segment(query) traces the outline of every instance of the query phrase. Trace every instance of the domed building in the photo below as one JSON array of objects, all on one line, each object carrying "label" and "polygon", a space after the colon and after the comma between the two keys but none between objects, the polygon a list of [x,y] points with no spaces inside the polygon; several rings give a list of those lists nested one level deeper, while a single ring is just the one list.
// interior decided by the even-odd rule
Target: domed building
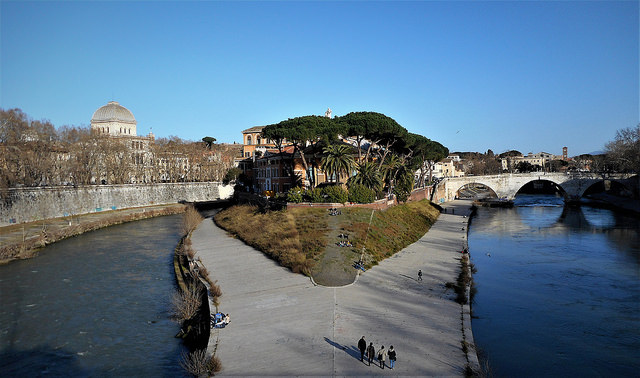
[{"label": "domed building", "polygon": [[101,134],[105,134],[113,136],[136,136],[137,121],[131,111],[126,108],[115,101],[111,101],[95,111],[91,120],[91,129]]},{"label": "domed building", "polygon": [[[154,136],[151,132],[146,136],[137,136],[137,122],[132,112],[128,109],[115,101],[109,101],[107,104],[99,108],[94,112],[90,122],[92,131],[98,134],[110,137],[127,147],[130,157],[130,163],[134,172],[128,182],[148,182],[152,159],[151,145],[154,143]],[[109,183],[113,179],[107,175],[101,175],[100,180],[103,183]]]}]

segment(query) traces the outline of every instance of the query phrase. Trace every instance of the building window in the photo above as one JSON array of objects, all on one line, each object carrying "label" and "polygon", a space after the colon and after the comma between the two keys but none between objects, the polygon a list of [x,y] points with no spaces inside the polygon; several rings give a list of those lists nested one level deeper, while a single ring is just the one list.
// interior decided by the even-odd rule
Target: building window
[{"label": "building window", "polygon": [[247,138],[247,144],[250,145],[252,144],[252,139],[251,135],[248,135]]}]

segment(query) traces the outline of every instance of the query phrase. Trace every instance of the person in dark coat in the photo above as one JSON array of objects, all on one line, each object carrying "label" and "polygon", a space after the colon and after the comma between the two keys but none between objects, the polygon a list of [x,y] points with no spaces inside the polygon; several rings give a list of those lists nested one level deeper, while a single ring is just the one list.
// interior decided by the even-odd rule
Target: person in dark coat
[{"label": "person in dark coat", "polygon": [[362,336],[358,343],[358,349],[360,350],[361,354],[361,362],[365,361],[364,360],[364,355],[367,347],[365,339],[365,336]]},{"label": "person in dark coat", "polygon": [[393,347],[391,345],[387,353],[389,358],[389,365],[391,369],[393,369],[395,364],[396,358],[396,352]]},{"label": "person in dark coat", "polygon": [[373,342],[371,342],[367,350],[368,357],[368,361],[369,365],[370,366],[373,359],[374,359],[375,353],[375,349],[372,343]]}]

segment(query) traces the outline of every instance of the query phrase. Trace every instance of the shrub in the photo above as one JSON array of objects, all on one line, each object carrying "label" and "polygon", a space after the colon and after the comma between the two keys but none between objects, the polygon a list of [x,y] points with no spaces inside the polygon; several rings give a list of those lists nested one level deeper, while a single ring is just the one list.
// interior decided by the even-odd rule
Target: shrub
[{"label": "shrub", "polygon": [[290,189],[287,194],[287,201],[293,203],[301,203],[303,200],[303,191],[301,187],[297,186]]},{"label": "shrub", "polygon": [[313,188],[315,189],[310,189],[305,192],[305,198],[306,198],[308,202],[320,203],[324,202],[324,198],[323,195],[322,190],[318,188]]},{"label": "shrub", "polygon": [[206,355],[206,349],[200,349],[188,354],[183,352],[180,364],[188,373],[196,377],[207,376],[220,371],[222,367],[220,360],[214,355],[210,357]]},{"label": "shrub", "polygon": [[184,214],[183,218],[182,227],[182,231],[184,234],[188,234],[196,228],[204,218],[200,214],[193,206],[189,206]]},{"label": "shrub", "polygon": [[364,186],[364,185],[357,184],[350,187],[348,195],[348,199],[350,202],[361,203],[372,203],[375,199],[375,191],[371,189]]},{"label": "shrub", "polygon": [[326,196],[326,201],[334,203],[344,203],[348,201],[348,193],[342,186],[338,185],[325,186],[327,187],[322,189],[322,193]]},{"label": "shrub", "polygon": [[213,301],[216,306],[219,304],[218,301],[219,298],[222,297],[222,291],[216,280],[216,281],[213,282],[209,281],[210,285],[210,293],[213,298]]},{"label": "shrub", "polygon": [[209,373],[215,373],[219,372],[222,368],[222,366],[221,362],[217,356],[213,355],[209,360],[208,363],[208,367]]},{"label": "shrub", "polygon": [[172,298],[173,315],[176,320],[181,323],[193,317],[197,312],[201,304],[201,298],[202,292],[201,288],[191,283],[186,290],[179,290],[175,292]]}]

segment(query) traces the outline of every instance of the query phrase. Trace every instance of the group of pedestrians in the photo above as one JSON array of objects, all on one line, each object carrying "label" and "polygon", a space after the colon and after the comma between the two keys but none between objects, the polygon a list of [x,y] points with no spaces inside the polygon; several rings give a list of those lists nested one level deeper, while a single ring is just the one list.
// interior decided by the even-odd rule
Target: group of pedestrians
[{"label": "group of pedestrians", "polygon": [[358,348],[361,353],[361,361],[364,362],[365,355],[367,356],[369,367],[374,359],[377,359],[381,369],[384,369],[386,362],[387,356],[389,359],[389,366],[392,370],[394,368],[396,360],[396,352],[391,345],[387,351],[383,345],[378,349],[377,354],[372,342],[368,346],[365,340],[365,336],[361,336],[363,337],[358,341]]},{"label": "group of pedestrians", "polygon": [[336,245],[340,246],[341,247],[353,247],[353,244],[348,240],[349,236],[348,234],[340,233],[342,234],[338,235],[339,238],[344,239],[337,242]]},{"label": "group of pedestrians", "polygon": [[337,246],[342,247],[353,247],[353,244],[348,240],[344,241],[338,241],[336,244]]}]

